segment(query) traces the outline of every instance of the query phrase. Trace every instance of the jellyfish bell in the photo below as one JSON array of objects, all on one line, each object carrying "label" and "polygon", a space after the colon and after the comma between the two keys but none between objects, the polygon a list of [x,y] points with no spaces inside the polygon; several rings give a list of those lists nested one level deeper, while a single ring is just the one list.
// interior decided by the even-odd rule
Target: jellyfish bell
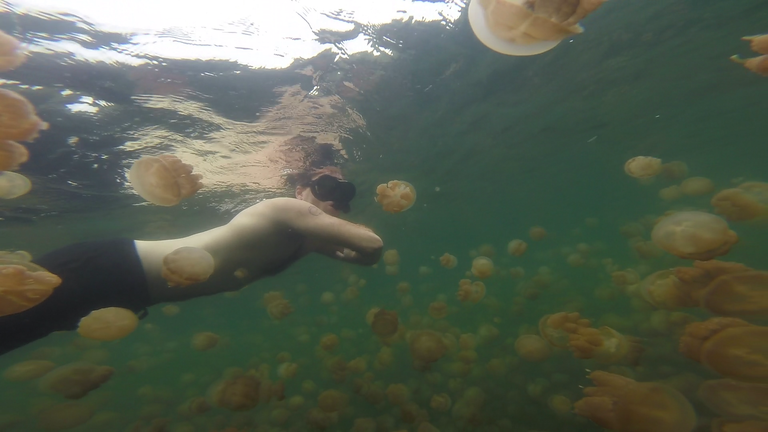
[{"label": "jellyfish bell", "polygon": [[0,171],[12,171],[18,169],[20,164],[25,163],[29,157],[29,153],[26,147],[13,141],[4,140],[0,140]]},{"label": "jellyfish bell", "polygon": [[417,196],[415,188],[408,182],[397,180],[392,180],[387,183],[378,185],[376,191],[377,195],[374,200],[381,204],[383,210],[392,213],[399,213],[407,210],[412,207],[415,202]]},{"label": "jellyfish bell", "polygon": [[662,172],[662,161],[658,158],[646,156],[638,156],[630,159],[625,163],[624,168],[625,172],[630,176],[636,178],[641,179],[654,177]]},{"label": "jellyfish bell", "polygon": [[0,259],[0,317],[21,312],[39,304],[50,296],[54,289],[61,284],[61,279],[57,276],[50,273],[40,266],[30,262]]},{"label": "jellyfish bell", "polygon": [[102,341],[114,341],[125,337],[134,331],[138,325],[138,318],[134,312],[130,310],[117,307],[109,307],[93,311],[85,317],[81,319],[77,330],[79,334],[85,338]]},{"label": "jellyfish bell", "polygon": [[22,175],[14,172],[5,171],[0,173],[0,199],[14,199],[26,194],[31,190],[32,185],[29,179]]},{"label": "jellyfish bell", "polygon": [[768,272],[756,271],[749,271],[724,275],[717,278],[706,287],[701,298],[701,307],[714,314],[725,316],[748,316],[757,318],[762,317],[768,317]]},{"label": "jellyfish bell", "polygon": [[79,399],[85,396],[91,391],[96,389],[110,380],[115,371],[114,367],[100,366],[85,362],[74,362],[69,364],[58,367],[52,370],[41,378],[38,383],[39,389],[46,393],[57,393],[68,399]]},{"label": "jellyfish bell", "polygon": [[194,247],[182,247],[174,250],[163,258],[163,262],[162,277],[168,282],[169,286],[176,286],[183,287],[206,281],[214,271],[214,259],[208,252],[203,249]]},{"label": "jellyfish bell", "polygon": [[730,221],[748,221],[768,218],[768,183],[760,182],[747,182],[740,185],[736,188],[726,189],[721,191],[712,198],[711,204],[714,208],[716,213],[724,216]]},{"label": "jellyfish bell", "polygon": [[671,214],[661,219],[654,227],[651,236],[653,242],[662,249],[680,258],[706,261],[728,253],[733,245],[739,241],[739,237],[734,231],[730,230],[727,222],[718,216],[698,211],[684,211]]},{"label": "jellyfish bell", "polygon": [[48,124],[42,121],[36,114],[34,107],[27,99],[15,92],[3,89],[0,89],[0,140],[25,141],[31,141],[38,137],[40,130],[48,129]]},{"label": "jellyfish bell", "polygon": [[23,48],[18,40],[2,31],[0,31],[0,72],[3,72],[15,69],[23,63],[26,59],[26,55]]},{"label": "jellyfish bell", "polygon": [[203,187],[201,174],[193,174],[193,167],[182,162],[178,157],[166,154],[155,157],[151,156],[145,156],[135,162],[129,170],[128,178],[136,193],[146,200],[154,204],[162,206],[174,206],[184,199],[193,195]]},{"label": "jellyfish bell", "polygon": [[515,350],[520,357],[530,362],[541,362],[549,358],[551,354],[551,349],[549,344],[542,337],[535,335],[521,335],[515,342],[514,346]]},{"label": "jellyfish bell", "polygon": [[717,414],[726,417],[735,418],[768,420],[768,412],[766,408],[768,404],[768,385],[735,381],[727,379],[704,381],[698,388],[698,396],[701,401]]}]

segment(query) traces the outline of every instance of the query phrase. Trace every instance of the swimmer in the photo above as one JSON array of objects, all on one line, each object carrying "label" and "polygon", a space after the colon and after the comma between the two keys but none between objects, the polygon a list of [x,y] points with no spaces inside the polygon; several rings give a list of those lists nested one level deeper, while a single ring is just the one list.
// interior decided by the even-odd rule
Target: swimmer
[{"label": "swimmer", "polygon": [[[122,307],[143,314],[148,306],[238,290],[260,279],[278,274],[303,257],[315,253],[348,263],[370,266],[379,262],[383,245],[381,238],[368,228],[340,219],[338,213],[350,211],[350,203],[355,194],[354,184],[344,180],[339,168],[327,167],[321,169],[297,173],[296,178],[295,198],[277,198],[265,200],[242,211],[225,225],[183,238],[157,241],[118,239],[72,244],[47,254],[33,261],[62,279],[62,284],[42,303],[23,312],[0,317],[0,355],[44,337],[53,332],[75,330],[80,319],[94,310],[109,307]],[[215,270],[206,281],[182,287],[172,286],[162,277],[163,257],[181,247],[202,248],[214,258]]]}]

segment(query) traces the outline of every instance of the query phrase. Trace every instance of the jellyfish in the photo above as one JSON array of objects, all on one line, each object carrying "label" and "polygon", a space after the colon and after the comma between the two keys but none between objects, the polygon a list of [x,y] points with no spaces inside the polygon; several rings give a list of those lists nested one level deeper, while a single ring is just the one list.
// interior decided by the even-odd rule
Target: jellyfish
[{"label": "jellyfish", "polygon": [[200,332],[193,335],[191,342],[191,347],[197,351],[207,351],[213,348],[219,343],[220,337],[214,333],[208,332]]},{"label": "jellyfish", "polygon": [[26,194],[31,190],[32,184],[25,176],[14,172],[5,171],[0,173],[0,199],[13,199]]},{"label": "jellyfish", "polygon": [[576,358],[585,359],[594,359],[601,363],[610,364],[624,362],[635,365],[643,351],[643,347],[638,343],[638,339],[630,336],[626,336],[607,326],[604,326],[597,329],[586,327],[580,327],[573,333],[569,337],[569,347]]},{"label": "jellyfish", "polygon": [[37,305],[49,297],[53,290],[61,284],[61,279],[35,264],[29,262],[9,260],[0,260],[0,316],[4,316],[19,313]]},{"label": "jellyfish", "polygon": [[451,407],[452,402],[450,396],[445,393],[440,393],[433,395],[430,401],[430,407],[435,410],[439,412],[444,412],[448,411]]},{"label": "jellyfish", "polygon": [[337,390],[332,389],[321,392],[318,398],[318,407],[323,411],[327,413],[332,413],[344,410],[349,404],[349,397],[348,395]]},{"label": "jellyfish", "polygon": [[699,305],[707,287],[716,279],[722,276],[737,273],[750,272],[754,270],[742,264],[715,260],[708,261],[695,261],[693,267],[678,267],[674,269],[675,277],[682,283],[679,287],[692,299]]},{"label": "jellyfish", "polygon": [[437,319],[441,319],[445,318],[448,314],[448,307],[446,303],[441,301],[437,301],[431,303],[428,308],[428,313],[432,318]]},{"label": "jellyfish", "polygon": [[521,335],[514,343],[515,350],[520,357],[529,362],[541,362],[549,358],[551,351],[549,344],[542,338],[536,335]]},{"label": "jellyfish", "polygon": [[281,320],[291,314],[294,310],[289,301],[283,298],[282,293],[278,292],[267,292],[264,296],[262,301],[267,310],[269,316],[275,320]]},{"label": "jellyfish", "polygon": [[0,72],[12,70],[23,64],[26,59],[26,55],[18,40],[4,32],[0,31]]},{"label": "jellyfish", "polygon": [[639,282],[639,274],[635,270],[631,269],[627,269],[622,271],[618,271],[611,273],[611,277],[613,285],[617,287],[624,287],[635,284]]},{"label": "jellyfish", "polygon": [[698,397],[714,412],[724,417],[761,420],[768,420],[768,384],[762,384],[741,382],[724,379],[706,381],[698,387]]},{"label": "jellyfish", "polygon": [[382,259],[385,265],[392,266],[400,264],[400,257],[398,251],[394,249],[384,251]]},{"label": "jellyfish", "polygon": [[741,64],[746,68],[753,72],[764,76],[768,76],[768,55],[764,55],[752,58],[744,59],[737,55],[735,55],[729,58],[735,62]]},{"label": "jellyfish", "polygon": [[161,310],[164,315],[171,317],[177,315],[180,311],[180,310],[179,306],[175,305],[167,305],[163,307],[162,306]]},{"label": "jellyfish", "polygon": [[202,397],[195,397],[188,400],[178,407],[177,412],[181,415],[185,417],[190,417],[203,414],[211,410],[211,405]]},{"label": "jellyfish", "polygon": [[760,54],[764,54],[768,55],[768,34],[761,34],[763,35],[749,36],[743,37],[742,40],[750,41],[750,48],[754,51]]},{"label": "jellyfish", "polygon": [[718,193],[712,198],[711,203],[715,210],[715,213],[722,215],[730,221],[747,221],[768,218],[768,183],[758,182],[748,182],[742,184],[736,188],[726,189]]},{"label": "jellyfish", "polygon": [[641,179],[654,177],[662,172],[662,168],[661,159],[647,156],[638,156],[628,160],[624,166],[625,173],[632,177]]},{"label": "jellyfish", "polygon": [[661,199],[668,202],[675,201],[683,197],[684,194],[680,187],[675,185],[665,188],[661,189],[658,194]]},{"label": "jellyfish", "polygon": [[494,265],[491,259],[484,256],[478,256],[473,260],[472,265],[471,271],[474,276],[481,279],[484,279],[492,275],[494,271]]},{"label": "jellyfish", "polygon": [[535,226],[530,228],[529,233],[530,238],[535,241],[539,241],[542,240],[548,236],[547,230],[540,226]]},{"label": "jellyfish", "polygon": [[582,318],[578,312],[569,313],[563,312],[544,316],[540,319],[538,327],[541,337],[545,340],[552,346],[560,349],[564,349],[568,348],[570,334],[575,333],[579,327],[587,327],[591,326],[590,321]]},{"label": "jellyfish", "polygon": [[329,333],[324,335],[320,340],[319,344],[321,349],[325,351],[330,352],[336,349],[340,342],[339,337],[333,333]]},{"label": "jellyfish", "polygon": [[561,395],[551,395],[547,401],[549,408],[559,416],[569,415],[572,411],[573,404],[570,399],[565,396]]},{"label": "jellyfish", "polygon": [[695,428],[697,419],[693,408],[686,398],[675,389],[659,383],[640,383],[628,378],[603,371],[594,371],[589,376],[596,386],[583,389],[585,397],[574,404],[575,414],[588,418],[601,427],[618,432],[650,431],[659,432],[690,432]]},{"label": "jellyfish", "polygon": [[654,273],[646,277],[640,285],[639,291],[644,299],[654,306],[661,309],[672,310],[690,307],[697,307],[698,303],[695,299],[691,297],[689,292],[681,281],[675,276],[676,270],[662,270]]},{"label": "jellyfish", "polygon": [[524,240],[516,239],[509,242],[507,246],[507,250],[510,255],[517,256],[521,256],[527,251],[528,245]]},{"label": "jellyfish", "polygon": [[738,235],[730,229],[726,221],[719,217],[711,214],[697,211],[685,211],[672,214],[661,219],[654,228],[651,235],[653,242],[662,249],[681,258],[706,261],[728,253],[733,245],[739,241]]},{"label": "jellyfish", "polygon": [[338,412],[329,413],[324,411],[318,407],[316,407],[309,410],[306,415],[306,423],[312,428],[320,430],[325,430],[337,423],[338,423]]},{"label": "jellyfish", "polygon": [[208,400],[212,405],[232,411],[246,411],[255,407],[260,403],[268,403],[273,397],[280,401],[284,398],[282,382],[272,383],[267,380],[263,380],[258,377],[252,371],[247,374],[228,379],[222,379],[214,383],[208,390]]},{"label": "jellyfish", "polygon": [[53,405],[42,410],[38,415],[38,420],[37,425],[41,430],[48,431],[60,431],[72,429],[86,423],[93,417],[94,409],[88,404],[73,402],[67,402]]},{"label": "jellyfish", "polygon": [[27,161],[29,157],[29,153],[26,147],[13,141],[4,140],[0,140],[0,171],[12,171],[18,169],[21,164]]},{"label": "jellyfish", "polygon": [[714,183],[710,179],[703,177],[691,177],[684,180],[680,185],[680,189],[685,195],[692,196],[701,196],[710,194],[714,191],[715,187]]},{"label": "jellyfish", "polygon": [[409,183],[404,181],[394,180],[384,184],[380,184],[376,190],[377,196],[374,200],[382,205],[383,210],[394,214],[407,210],[415,204],[416,196],[416,189]]},{"label": "jellyfish", "polygon": [[385,395],[387,396],[389,403],[396,406],[400,406],[406,404],[410,399],[410,392],[407,386],[403,384],[390,384],[385,391]]},{"label": "jellyfish", "polygon": [[48,128],[48,124],[42,121],[36,114],[34,107],[27,99],[15,92],[3,89],[0,89],[0,140],[23,141],[31,141],[38,137],[40,130],[44,130]]},{"label": "jellyfish", "polygon": [[79,334],[85,338],[102,341],[114,341],[125,337],[134,331],[138,325],[138,318],[133,311],[127,309],[116,307],[109,307],[93,311],[85,317],[81,319],[77,330]]},{"label": "jellyfish", "polygon": [[583,28],[578,24],[581,20],[598,8],[606,0],[583,0],[575,2],[537,0],[528,2],[516,0],[480,0],[474,4],[470,3],[469,14],[469,21],[475,35],[487,47],[502,54],[520,56],[536,55],[552,49],[563,39],[583,32]]},{"label": "jellyfish", "polygon": [[374,314],[371,324],[371,327],[374,333],[381,338],[388,338],[393,336],[397,333],[399,324],[397,312],[381,309]]},{"label": "jellyfish", "polygon": [[727,316],[746,316],[761,317],[768,316],[768,272],[751,271],[724,275],[717,278],[706,287],[701,298],[701,307],[716,315]]},{"label": "jellyfish", "polygon": [[21,382],[36,379],[48,373],[56,367],[55,363],[45,360],[27,360],[15,364],[7,368],[2,375],[5,380],[12,382]]},{"label": "jellyfish", "polygon": [[407,339],[414,364],[414,368],[418,370],[423,370],[428,368],[430,364],[436,362],[446,354],[448,350],[448,346],[441,334],[431,330],[422,330],[407,333]]},{"label": "jellyfish", "polygon": [[116,369],[106,366],[99,366],[85,362],[75,362],[55,368],[45,375],[39,381],[38,386],[41,391],[48,393],[57,393],[68,399],[79,399],[85,396],[91,391],[96,389],[110,380]]},{"label": "jellyfish", "polygon": [[166,255],[163,259],[162,277],[167,281],[169,286],[174,286],[183,287],[206,281],[213,272],[215,266],[213,257],[208,252],[203,249],[194,247],[180,247]]},{"label": "jellyfish", "polygon": [[703,322],[690,323],[685,329],[685,333],[680,339],[679,348],[681,353],[692,360],[702,363],[714,371],[728,378],[736,380],[754,382],[768,382],[768,345],[764,342],[768,336],[768,327],[764,327],[750,324],[738,318],[716,317]]},{"label": "jellyfish", "polygon": [[445,253],[445,254],[441,256],[439,260],[441,266],[447,269],[451,269],[455,267],[458,263],[458,261],[456,257],[447,253]]},{"label": "jellyfish", "polygon": [[176,206],[180,201],[193,195],[203,187],[201,174],[193,174],[193,167],[182,162],[178,157],[171,155],[161,155],[156,157],[146,156],[136,161],[132,166],[128,174],[129,181],[139,196],[152,203],[161,206]]},{"label": "jellyfish", "polygon": [[481,281],[472,282],[468,279],[463,279],[459,281],[459,290],[457,293],[457,298],[462,302],[466,302],[477,303],[484,298],[486,291],[485,285]]}]

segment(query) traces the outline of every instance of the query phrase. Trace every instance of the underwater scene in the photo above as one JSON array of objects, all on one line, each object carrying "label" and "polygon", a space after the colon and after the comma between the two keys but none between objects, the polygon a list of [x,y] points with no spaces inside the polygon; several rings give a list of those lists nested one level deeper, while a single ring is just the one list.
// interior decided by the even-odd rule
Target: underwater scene
[{"label": "underwater scene", "polygon": [[768,432],[768,4],[763,0],[389,0],[177,1],[5,0],[0,9],[0,431],[261,432],[303,431],[408,432]]}]

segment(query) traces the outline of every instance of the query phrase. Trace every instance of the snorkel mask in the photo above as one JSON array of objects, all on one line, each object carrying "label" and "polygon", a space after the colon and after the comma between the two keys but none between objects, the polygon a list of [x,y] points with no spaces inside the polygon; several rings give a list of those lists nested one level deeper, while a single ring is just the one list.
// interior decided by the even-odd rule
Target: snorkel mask
[{"label": "snorkel mask", "polygon": [[333,207],[345,213],[350,212],[350,203],[356,193],[356,187],[350,182],[342,180],[330,175],[325,174],[309,182],[309,188],[314,197],[319,200],[326,202],[331,201]]}]

